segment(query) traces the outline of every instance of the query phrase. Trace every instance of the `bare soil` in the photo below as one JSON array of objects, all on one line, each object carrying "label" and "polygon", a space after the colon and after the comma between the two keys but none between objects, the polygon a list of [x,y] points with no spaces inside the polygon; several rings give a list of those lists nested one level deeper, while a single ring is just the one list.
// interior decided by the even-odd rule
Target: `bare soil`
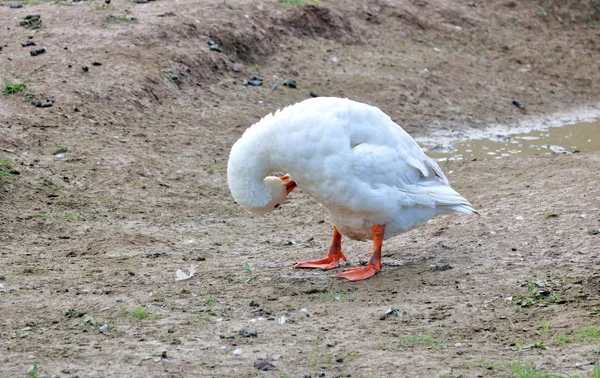
[{"label": "bare soil", "polygon": [[[249,217],[233,201],[228,192],[225,170],[229,148],[248,126],[273,110],[309,97],[309,92],[350,98],[379,106],[413,135],[435,135],[437,130],[515,123],[526,117],[597,103],[600,94],[599,5],[598,1],[498,1],[450,2],[439,0],[341,2],[334,0],[299,6],[272,1],[154,1],[143,3],[115,0],[106,5],[104,1],[24,1],[21,9],[9,9],[7,0],[0,2],[0,76],[27,83],[24,92],[0,97],[0,169],[15,170],[0,181],[0,338],[5,349],[0,355],[0,377],[20,377],[36,361],[46,377],[200,376],[204,377],[315,376],[508,377],[516,369],[591,377],[599,358],[600,332],[600,154],[573,154],[442,164],[453,185],[481,211],[481,217],[455,215],[439,217],[423,227],[385,243],[383,272],[357,284],[331,278],[331,272],[293,270],[290,263],[324,256],[331,233],[327,212],[298,189],[281,210],[262,218]],[[344,250],[353,266],[367,260],[371,245],[344,239]],[[30,29],[19,24],[27,14],[40,14],[44,29]],[[175,271],[197,267],[194,279],[175,282]],[[254,367],[258,359],[268,359],[278,370],[262,371]],[[241,85],[256,74],[265,80],[260,88]],[[28,97],[53,101],[53,107],[35,108]],[[297,80],[298,88],[283,86],[283,80]],[[47,51],[32,57],[29,50],[42,47]],[[221,51],[210,50],[209,40],[218,44]],[[36,47],[20,46],[31,39]]]}]

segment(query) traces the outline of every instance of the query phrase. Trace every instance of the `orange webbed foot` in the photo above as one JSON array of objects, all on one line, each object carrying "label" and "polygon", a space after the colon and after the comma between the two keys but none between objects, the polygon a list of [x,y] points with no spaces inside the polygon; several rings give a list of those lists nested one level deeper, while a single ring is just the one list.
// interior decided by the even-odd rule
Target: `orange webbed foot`
[{"label": "orange webbed foot", "polygon": [[327,270],[333,269],[338,267],[340,259],[347,261],[346,256],[342,252],[341,248],[342,236],[338,231],[334,225],[333,229],[333,233],[331,245],[329,251],[328,256],[322,259],[296,263],[292,266],[295,268],[309,268]]},{"label": "orange webbed foot", "polygon": [[371,257],[367,266],[364,266],[346,269],[343,273],[336,274],[332,277],[343,278],[352,281],[364,280],[373,276],[382,269],[381,258],[381,249],[382,247],[385,229],[385,225],[374,224],[372,227],[373,238],[374,242]]},{"label": "orange webbed foot", "polygon": [[338,278],[343,278],[352,281],[357,281],[366,279],[371,277],[381,270],[381,268],[377,269],[374,265],[368,264],[370,265],[359,267],[346,269],[343,273],[337,274],[332,276]]},{"label": "orange webbed foot", "polygon": [[347,262],[347,258],[339,251],[339,255],[330,255],[327,257],[319,260],[315,260],[303,262],[294,263],[293,268],[309,268],[327,270],[333,269],[339,267],[339,260],[342,259]]}]

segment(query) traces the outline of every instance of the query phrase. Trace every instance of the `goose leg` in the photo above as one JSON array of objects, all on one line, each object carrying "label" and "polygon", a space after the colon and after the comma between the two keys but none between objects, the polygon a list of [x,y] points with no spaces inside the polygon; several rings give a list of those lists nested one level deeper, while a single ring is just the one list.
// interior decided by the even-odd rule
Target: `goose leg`
[{"label": "goose leg", "polygon": [[335,226],[333,228],[333,235],[331,244],[328,255],[326,258],[318,260],[308,261],[304,262],[294,263],[293,268],[313,268],[327,270],[333,269],[339,266],[339,260],[342,259],[347,262],[347,259],[342,252],[341,245],[342,240],[342,236],[339,232]]},{"label": "goose leg", "polygon": [[381,256],[381,251],[385,229],[385,225],[378,225],[376,224],[372,226],[373,240],[374,241],[373,250],[368,265],[359,267],[346,269],[343,273],[336,274],[332,277],[344,278],[351,281],[356,281],[366,279],[373,276],[382,269]]}]

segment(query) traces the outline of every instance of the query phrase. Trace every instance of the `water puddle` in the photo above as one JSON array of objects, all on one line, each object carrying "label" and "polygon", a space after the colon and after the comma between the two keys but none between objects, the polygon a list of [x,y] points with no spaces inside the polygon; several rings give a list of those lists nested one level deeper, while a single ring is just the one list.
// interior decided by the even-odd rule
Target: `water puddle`
[{"label": "water puddle", "polygon": [[550,127],[544,130],[534,130],[529,132],[517,134],[491,136],[485,139],[471,139],[454,143],[435,144],[435,140],[428,140],[421,143],[428,156],[440,161],[450,160],[499,159],[510,156],[528,156],[558,153],[600,152],[600,118],[592,122],[582,122],[559,127]]}]

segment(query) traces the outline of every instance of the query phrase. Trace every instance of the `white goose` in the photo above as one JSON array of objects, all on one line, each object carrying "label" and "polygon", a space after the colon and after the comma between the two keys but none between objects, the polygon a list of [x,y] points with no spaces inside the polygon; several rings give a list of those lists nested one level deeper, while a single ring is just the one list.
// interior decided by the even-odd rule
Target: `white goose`
[{"label": "white goose", "polygon": [[[319,97],[306,100],[268,115],[248,129],[232,148],[228,164],[228,181],[230,190],[237,203],[250,213],[259,215],[274,211],[286,200],[288,194],[298,186],[311,195],[329,211],[334,224],[332,241],[327,258],[293,264],[295,268],[318,268],[326,270],[338,267],[340,259],[347,261],[341,249],[342,234],[354,240],[374,240],[374,246],[368,266],[348,269],[334,276],[354,281],[369,278],[381,270],[381,249],[383,241],[424,224],[436,215],[455,211],[478,214],[468,201],[451,188],[447,179],[438,165],[425,155],[414,139],[378,108],[346,99],[327,97]],[[274,172],[288,172],[282,177],[269,176]]]}]

